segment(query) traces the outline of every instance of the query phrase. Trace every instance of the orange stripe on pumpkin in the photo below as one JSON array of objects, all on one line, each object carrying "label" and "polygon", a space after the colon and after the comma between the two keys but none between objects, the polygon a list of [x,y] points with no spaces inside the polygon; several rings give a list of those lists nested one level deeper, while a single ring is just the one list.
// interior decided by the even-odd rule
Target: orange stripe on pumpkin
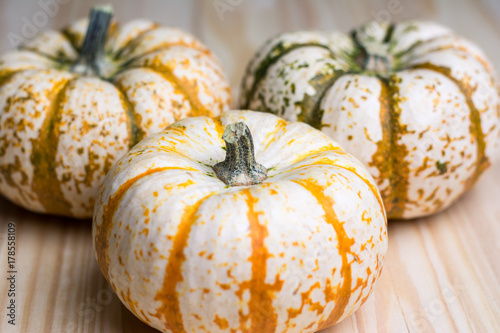
[{"label": "orange stripe on pumpkin", "polygon": [[275,127],[273,131],[268,133],[263,141],[261,145],[266,149],[268,149],[272,142],[277,142],[277,140],[276,136],[277,136],[279,132],[281,132],[285,133],[288,122],[282,119],[278,119],[278,120]]},{"label": "orange stripe on pumpkin", "polygon": [[[282,289],[283,281],[279,277],[279,273],[275,278],[274,284],[270,285],[265,282],[267,273],[267,259],[271,256],[265,245],[265,240],[268,235],[267,226],[259,221],[259,215],[263,213],[255,211],[256,198],[252,196],[250,188],[241,191],[246,197],[246,202],[248,207],[247,218],[249,222],[252,251],[250,258],[252,265],[252,275],[251,279],[240,284],[240,288],[237,292],[237,296],[242,299],[243,290],[248,289],[250,292],[250,299],[248,304],[249,314],[245,316],[240,311],[240,329],[244,332],[275,332],[277,325],[277,314],[273,305],[274,294]],[[250,329],[244,328],[244,323],[250,318]]]},{"label": "orange stripe on pumpkin", "polygon": [[339,253],[342,259],[342,265],[340,272],[343,280],[338,290],[332,291],[337,286],[332,286],[325,288],[325,296],[327,303],[330,297],[326,296],[331,295],[335,302],[335,306],[333,310],[326,319],[321,321],[316,329],[319,330],[335,324],[343,316],[351,296],[352,278],[351,265],[346,255],[351,252],[350,248],[354,244],[354,240],[348,237],[342,224],[339,220],[333,208],[334,204],[333,199],[325,194],[325,188],[310,180],[294,180],[292,181],[302,186],[312,194],[324,211],[325,221],[333,227],[337,235]]},{"label": "orange stripe on pumpkin", "polygon": [[332,151],[338,154],[342,154],[344,155],[348,154],[339,146],[335,146],[331,143],[327,145],[310,151],[306,153],[300,155],[294,159],[293,163],[297,163],[313,155],[328,151]]},{"label": "orange stripe on pumpkin", "polygon": [[464,96],[470,112],[470,119],[471,125],[470,129],[471,135],[475,138],[477,154],[476,159],[476,168],[473,175],[465,182],[465,190],[470,189],[474,184],[482,173],[490,166],[490,162],[485,153],[486,144],[485,141],[485,136],[482,129],[480,113],[473,102],[472,96],[477,87],[471,87],[469,80],[459,80],[454,77],[450,68],[439,66],[429,63],[424,63],[413,66],[414,69],[424,69],[436,72],[444,76],[456,84]]},{"label": "orange stripe on pumpkin", "polygon": [[[320,301],[316,302],[315,303],[311,297],[311,293],[316,289],[318,289],[321,287],[320,282],[316,282],[306,291],[301,293],[301,306],[298,308],[288,308],[287,311],[288,317],[285,323],[289,329],[290,323],[289,325],[291,319],[295,318],[301,314],[302,314],[304,306],[307,305],[309,310],[316,311],[317,315],[321,315],[323,313],[325,306],[321,305]],[[307,328],[310,328],[316,323],[314,322]]]},{"label": "orange stripe on pumpkin", "polygon": [[176,234],[173,240],[173,244],[165,271],[163,287],[156,295],[154,300],[162,302],[155,315],[156,317],[165,319],[165,329],[178,333],[182,333],[186,332],[184,326],[180,307],[178,294],[176,288],[179,282],[183,281],[182,270],[182,265],[186,259],[184,251],[187,245],[188,239],[193,226],[197,220],[198,211],[203,202],[213,194],[211,194],[198,201],[194,204],[185,208]]},{"label": "orange stripe on pumpkin", "polygon": [[222,144],[223,142],[222,137],[224,133],[225,129],[225,127],[222,123],[221,118],[219,115],[218,117],[212,118],[214,125],[216,131],[218,136],[218,140],[219,138]]},{"label": "orange stripe on pumpkin", "polygon": [[182,94],[192,107],[189,116],[213,116],[213,112],[205,107],[200,101],[198,97],[198,92],[199,88],[196,84],[196,81],[191,81],[184,79],[182,79],[173,74],[173,69],[161,62],[159,58],[155,58],[151,61],[146,61],[144,67],[148,68],[161,76],[173,86],[177,93]]},{"label": "orange stripe on pumpkin", "polygon": [[129,99],[127,93],[127,89],[117,82],[114,83],[114,84],[119,93],[121,102],[124,109],[127,117],[127,125],[129,133],[129,148],[131,148],[145,137],[146,133],[142,127],[142,118],[140,114],[135,111],[135,106]]},{"label": "orange stripe on pumpkin", "polygon": [[[368,165],[376,167],[379,171],[379,176],[375,178],[380,186],[388,218],[397,218],[402,217],[408,197],[409,175],[410,171],[409,164],[405,159],[409,152],[407,148],[404,144],[399,143],[401,136],[407,132],[406,125],[402,125],[400,121],[401,111],[399,104],[398,82],[396,77],[394,76],[386,81],[380,79],[381,87],[381,91],[379,99],[380,103],[380,119],[382,131],[382,139],[377,142],[377,149]],[[389,186],[382,189],[382,184],[389,179]]]},{"label": "orange stripe on pumpkin", "polygon": [[376,198],[379,204],[381,211],[385,218],[387,218],[382,198],[376,186],[369,181],[368,179],[363,177],[357,173],[355,168],[351,166],[339,165],[333,161],[325,157],[317,160],[310,164],[302,165],[298,167],[286,170],[287,173],[303,168],[316,166],[327,165],[331,165],[348,171],[354,174],[360,178],[370,189]]},{"label": "orange stripe on pumpkin", "polygon": [[138,181],[150,175],[167,170],[176,170],[197,171],[192,168],[166,167],[162,167],[149,170],[128,180],[123,184],[120,187],[111,198],[109,198],[108,203],[103,207],[102,222],[100,225],[96,227],[95,234],[95,242],[94,247],[97,254],[97,260],[104,276],[109,281],[108,271],[110,259],[108,251],[109,241],[114,224],[114,216],[123,197],[130,188]]},{"label": "orange stripe on pumpkin", "polygon": [[60,110],[64,103],[68,88],[73,81],[65,79],[55,84],[52,90],[54,94],[50,109],[46,113],[46,117],[40,129],[40,133],[38,139],[32,139],[32,147],[31,162],[34,168],[33,175],[32,189],[45,209],[46,213],[71,216],[71,203],[66,200],[61,188],[61,183],[57,176],[56,169],[57,163],[56,159],[60,132],[59,125],[61,114]]}]

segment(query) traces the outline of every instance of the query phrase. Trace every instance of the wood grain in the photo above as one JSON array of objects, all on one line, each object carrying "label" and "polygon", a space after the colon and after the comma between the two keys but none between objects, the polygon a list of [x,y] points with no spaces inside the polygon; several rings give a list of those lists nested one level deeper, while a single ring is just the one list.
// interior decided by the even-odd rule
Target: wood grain
[{"label": "wood grain", "polygon": [[[362,332],[500,332],[500,187],[500,167],[496,166],[488,171],[471,191],[445,212],[429,218],[407,221],[393,221],[389,223],[389,251],[382,276],[373,295],[361,309],[338,325],[322,332],[327,333]],[[142,323],[123,307],[101,275],[93,254],[90,222],[37,215],[23,210],[0,198],[0,255],[2,274],[0,286],[0,332],[157,332]],[[489,56],[496,68],[500,68],[500,6],[496,0],[399,0],[400,12],[390,14],[389,1],[354,1],[244,0],[222,14],[216,10],[217,0],[193,1],[113,0],[116,16],[122,22],[137,17],[147,17],[162,23],[181,27],[199,36],[220,58],[228,74],[236,97],[241,77],[247,62],[262,42],[276,33],[297,29],[340,29],[345,31],[366,21],[389,12],[392,20],[414,17],[423,17],[447,24],[461,34],[477,42]],[[38,1],[1,0],[0,5],[0,52],[10,49],[12,33],[22,37],[25,21],[33,22],[34,15],[44,10]],[[6,321],[7,292],[7,225],[11,221],[17,226],[17,318],[15,328]],[[86,15],[90,7],[99,1],[60,0],[60,4],[48,21],[36,29],[59,28],[75,19]]]}]

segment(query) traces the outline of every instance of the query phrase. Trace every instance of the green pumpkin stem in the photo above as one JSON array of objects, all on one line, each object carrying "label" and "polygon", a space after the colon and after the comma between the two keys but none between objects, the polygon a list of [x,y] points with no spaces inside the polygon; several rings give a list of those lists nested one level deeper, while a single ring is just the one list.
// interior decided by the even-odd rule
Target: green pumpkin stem
[{"label": "green pumpkin stem", "polygon": [[230,186],[245,186],[259,184],[267,178],[267,169],[263,166],[255,161],[253,140],[248,126],[242,122],[238,122],[227,126],[222,137],[226,144],[226,156],[225,160],[214,165],[213,168],[218,178],[226,184]]},{"label": "green pumpkin stem", "polygon": [[112,16],[112,5],[101,5],[93,7],[90,13],[90,19],[86,34],[78,61],[72,67],[73,72],[88,75],[101,76],[102,67],[101,67],[104,62],[105,45]]}]

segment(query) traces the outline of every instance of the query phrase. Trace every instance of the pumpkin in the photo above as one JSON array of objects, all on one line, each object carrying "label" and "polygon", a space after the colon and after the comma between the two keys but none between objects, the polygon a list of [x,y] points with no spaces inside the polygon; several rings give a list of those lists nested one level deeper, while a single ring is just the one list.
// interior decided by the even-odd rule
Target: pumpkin
[{"label": "pumpkin", "polygon": [[114,165],[101,186],[95,208],[92,231],[95,254],[103,274],[126,307],[144,322],[164,332],[311,332],[333,325],[360,307],[370,294],[380,273],[387,247],[386,218],[381,197],[371,177],[362,164],[346,153],[330,137],[303,123],[289,123],[274,115],[251,111],[229,111],[216,118],[195,117],[182,120],[140,142]]},{"label": "pumpkin", "polygon": [[413,20],[392,24],[371,22],[353,31],[350,36],[337,32],[301,31],[282,34],[268,41],[250,62],[242,86],[240,106],[270,112],[292,121],[304,121],[332,137],[345,149],[366,164],[382,195],[389,218],[414,218],[435,213],[449,206],[474,184],[482,173],[492,162],[498,149],[499,123],[499,99],[494,71],[489,61],[477,46],[443,26],[430,22]]},{"label": "pumpkin", "polygon": [[142,138],[161,129],[182,118],[194,115],[217,115],[228,107],[230,96],[227,80],[218,61],[204,45],[188,33],[144,20],[135,20],[121,26],[113,23],[107,35],[111,14],[107,7],[97,7],[91,13],[90,20],[80,20],[62,31],[45,31],[18,50],[12,51],[0,56],[0,193],[17,204],[33,211],[82,218],[90,218],[98,188],[112,164]]}]

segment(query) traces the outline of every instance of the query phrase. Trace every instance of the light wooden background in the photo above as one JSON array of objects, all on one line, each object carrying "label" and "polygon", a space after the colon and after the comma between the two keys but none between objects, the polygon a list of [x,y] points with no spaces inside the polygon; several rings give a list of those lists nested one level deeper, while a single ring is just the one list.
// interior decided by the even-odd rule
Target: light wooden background
[{"label": "light wooden background", "polygon": [[[389,250],[384,271],[373,295],[361,309],[338,325],[321,333],[363,332],[500,332],[500,186],[500,167],[496,166],[487,172],[474,189],[448,210],[434,217],[412,221],[392,221],[389,225]],[[157,332],[143,324],[124,308],[108,287],[97,266],[92,250],[90,221],[76,221],[36,215],[25,211],[0,198],[0,332]],[[153,0],[129,1],[116,0],[107,2],[113,3],[118,20],[128,20],[137,17],[147,17],[162,23],[186,29],[201,38],[221,59],[236,94],[245,65],[260,44],[270,36],[283,31],[307,28],[348,30],[379,15],[384,19],[400,20],[411,17],[422,17],[440,21],[478,43],[500,70],[500,0],[396,0],[338,1],[316,0],[301,1],[281,0],[221,0],[179,1]],[[58,28],[75,19],[85,15],[96,1],[78,0],[0,0],[0,52],[12,47],[10,41],[14,35],[23,37],[23,26],[37,18],[42,24],[35,29]],[[17,224],[17,326],[8,325],[6,317],[7,296],[6,271],[7,252],[6,235],[8,221]],[[43,3],[62,3],[46,23],[42,20]],[[221,13],[215,8],[228,3],[231,9]],[[391,1],[399,10],[389,12]]]}]

